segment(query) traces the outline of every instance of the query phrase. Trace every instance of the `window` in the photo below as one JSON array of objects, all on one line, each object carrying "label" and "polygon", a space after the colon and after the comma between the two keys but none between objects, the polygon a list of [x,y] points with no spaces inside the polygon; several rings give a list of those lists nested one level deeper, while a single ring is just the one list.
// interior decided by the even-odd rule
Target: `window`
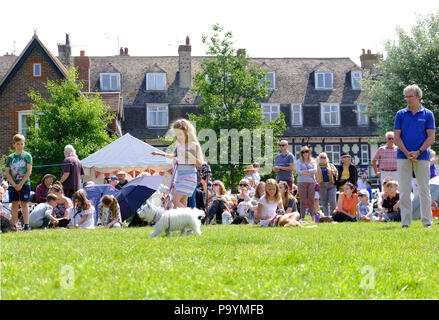
[{"label": "window", "polygon": [[262,106],[264,114],[264,123],[266,123],[270,122],[280,115],[280,105],[278,104],[263,104]]},{"label": "window", "polygon": [[366,144],[362,144],[361,147],[361,164],[369,164],[369,152],[368,147],[370,147]]},{"label": "window", "polygon": [[148,73],[146,77],[146,90],[166,90],[166,73]]},{"label": "window", "polygon": [[[31,110],[26,110],[24,111],[19,111],[18,114],[18,132],[23,135],[26,136],[28,130],[31,125],[31,120],[30,116],[35,112]],[[35,123],[36,127],[38,127],[38,122]]]},{"label": "window", "polygon": [[360,82],[362,78],[362,72],[358,71],[352,71],[351,73],[351,77],[352,89],[355,90],[362,90],[361,84]]},{"label": "window", "polygon": [[338,104],[321,104],[321,122],[323,126],[333,126],[340,125],[340,108]]},{"label": "window", "polygon": [[147,105],[147,127],[167,127],[168,125],[168,105]]},{"label": "window", "polygon": [[340,145],[325,145],[325,152],[328,156],[328,161],[331,163],[335,164],[339,164],[340,162]]},{"label": "window", "polygon": [[315,75],[315,88],[318,89],[324,89],[328,90],[329,89],[333,89],[333,73],[327,72],[316,72]]},{"label": "window", "polygon": [[267,90],[274,90],[275,88],[275,72],[267,72],[267,74],[266,78],[263,79],[262,82],[268,81],[270,83],[267,86]]},{"label": "window", "polygon": [[102,91],[116,91],[120,90],[120,74],[118,73],[101,73],[100,76],[100,87]]},{"label": "window", "polygon": [[369,123],[369,117],[363,113],[367,111],[367,107],[366,106],[362,106],[358,105],[357,108],[357,118],[358,124],[359,126],[363,125],[368,125]]},{"label": "window", "polygon": [[300,159],[300,157],[299,153],[302,148],[302,145],[295,145],[294,148],[294,155],[296,160],[299,159]]},{"label": "window", "polygon": [[33,66],[33,76],[36,77],[41,77],[42,75],[41,63],[34,63]]},{"label": "window", "polygon": [[294,126],[302,126],[303,124],[303,123],[302,104],[294,104],[292,105],[291,106],[291,120],[292,118],[291,125]]}]

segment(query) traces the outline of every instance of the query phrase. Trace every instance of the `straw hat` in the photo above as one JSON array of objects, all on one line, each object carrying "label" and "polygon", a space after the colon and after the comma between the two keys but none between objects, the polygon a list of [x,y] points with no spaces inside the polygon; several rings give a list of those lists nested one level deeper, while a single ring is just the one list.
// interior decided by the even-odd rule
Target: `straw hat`
[{"label": "straw hat", "polygon": [[248,171],[252,171],[257,170],[252,166],[254,165],[247,165],[246,169],[243,170]]},{"label": "straw hat", "polygon": [[352,158],[350,154],[346,153],[343,153],[340,158],[342,159],[343,158],[347,157]]}]

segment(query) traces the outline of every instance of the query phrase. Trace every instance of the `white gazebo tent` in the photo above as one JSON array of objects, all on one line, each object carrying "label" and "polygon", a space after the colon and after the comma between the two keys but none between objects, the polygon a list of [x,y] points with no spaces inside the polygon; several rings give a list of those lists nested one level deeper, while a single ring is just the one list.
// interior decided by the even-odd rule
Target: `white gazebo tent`
[{"label": "white gazebo tent", "polygon": [[132,179],[146,172],[152,175],[172,175],[172,161],[164,157],[152,155],[152,151],[161,152],[162,151],[134,137],[127,133],[118,139],[82,160],[81,160],[85,175],[84,178],[85,181],[93,181],[96,183],[103,183],[104,177],[108,177],[115,174],[120,170],[125,171]]}]

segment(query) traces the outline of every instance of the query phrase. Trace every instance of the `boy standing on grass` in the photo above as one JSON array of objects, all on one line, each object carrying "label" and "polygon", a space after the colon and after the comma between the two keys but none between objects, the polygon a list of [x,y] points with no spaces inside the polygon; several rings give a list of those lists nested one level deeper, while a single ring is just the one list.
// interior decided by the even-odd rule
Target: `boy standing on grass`
[{"label": "boy standing on grass", "polygon": [[32,172],[32,156],[28,152],[24,151],[25,143],[25,137],[20,134],[16,134],[13,138],[13,146],[16,151],[7,157],[5,175],[10,184],[8,190],[9,196],[9,200],[12,204],[12,224],[16,226],[20,202],[21,204],[24,224],[23,231],[31,231],[29,224],[29,211],[28,202],[30,198],[31,185],[30,182],[30,176]]}]

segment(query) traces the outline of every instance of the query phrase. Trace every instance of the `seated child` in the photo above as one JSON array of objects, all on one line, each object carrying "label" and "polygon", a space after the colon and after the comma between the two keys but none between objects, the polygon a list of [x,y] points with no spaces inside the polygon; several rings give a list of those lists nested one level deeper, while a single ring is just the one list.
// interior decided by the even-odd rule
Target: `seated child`
[{"label": "seated child", "polygon": [[[264,227],[274,227],[281,226],[285,227],[292,226],[296,226],[303,227],[294,217],[293,213],[286,214],[284,210],[281,196],[279,187],[274,179],[268,179],[265,185],[265,195],[259,200],[258,207],[255,214],[255,218],[260,219],[260,225]],[[276,214],[276,209],[280,208],[279,209],[280,214]]]},{"label": "seated child", "polygon": [[372,205],[369,201],[369,192],[365,189],[358,191],[358,199],[359,197],[358,208],[357,213],[358,213],[357,217],[357,221],[360,221],[373,222],[373,209]]},{"label": "seated child", "polygon": [[81,228],[90,229],[94,228],[94,218],[95,208],[87,198],[83,190],[77,190],[73,195],[72,200],[73,198],[74,207],[71,226],[75,228]]},{"label": "seated child", "polygon": [[401,218],[399,206],[399,201],[398,182],[394,180],[387,182],[387,196],[383,200],[382,206],[384,210],[384,217],[385,221],[401,221]]},{"label": "seated child", "polygon": [[52,221],[56,224],[61,220],[56,218],[53,215],[53,211],[57,204],[58,197],[54,194],[51,193],[47,195],[46,202],[38,204],[32,211],[29,216],[29,224],[32,229],[43,228],[48,227],[49,222]]},{"label": "seated child", "polygon": [[99,206],[98,221],[97,225],[102,225],[108,228],[122,228],[122,221],[120,212],[120,208],[117,200],[114,196],[108,195],[104,195],[101,199],[101,203]]}]

